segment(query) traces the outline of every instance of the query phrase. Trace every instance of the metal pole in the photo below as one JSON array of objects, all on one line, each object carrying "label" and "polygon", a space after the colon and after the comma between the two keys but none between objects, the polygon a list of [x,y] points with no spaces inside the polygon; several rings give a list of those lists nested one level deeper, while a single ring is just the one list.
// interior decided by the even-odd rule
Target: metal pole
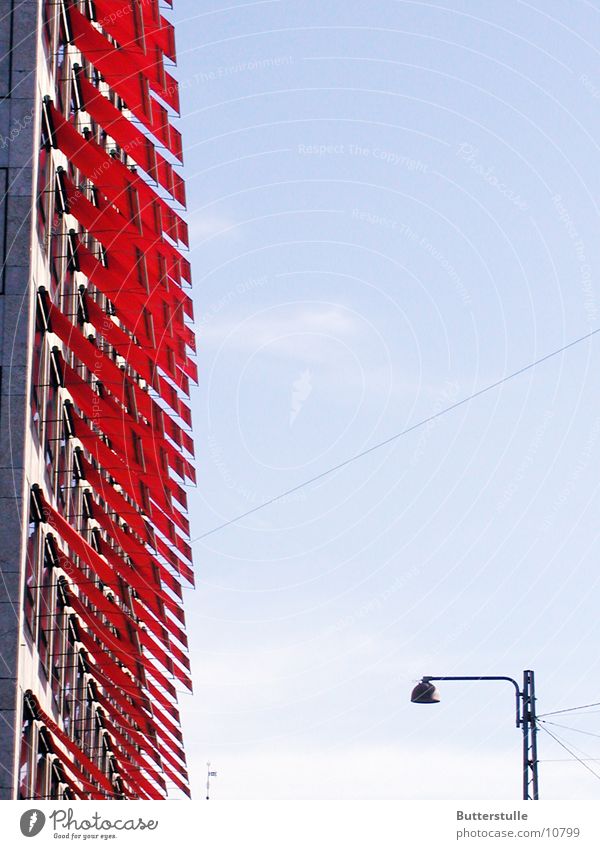
[{"label": "metal pole", "polygon": [[206,800],[209,800],[210,786],[210,762],[207,762],[207,773],[206,794]]},{"label": "metal pole", "polygon": [[534,672],[526,669],[523,674],[522,707],[523,749],[523,800],[539,800],[538,775],[537,740],[537,727],[535,701],[535,689]]},{"label": "metal pole", "polygon": [[523,673],[523,685],[522,690],[514,679],[504,676],[423,676],[422,681],[508,681],[515,687],[516,699],[516,724],[517,728],[521,727],[523,736],[522,751],[522,795],[524,800],[539,800],[538,775],[537,740],[537,724],[535,700],[534,672],[526,669]]},{"label": "metal pole", "polygon": [[528,680],[527,671],[523,672],[523,687],[521,695],[522,703],[522,732],[523,736],[522,749],[522,785],[523,783],[522,797],[525,801],[529,799],[529,768],[528,764],[529,758],[529,738],[530,734],[529,711]]},{"label": "metal pole", "polygon": [[531,691],[531,722],[532,726],[531,739],[532,784],[533,786],[533,800],[539,800],[538,770],[537,739],[538,726],[537,728],[536,700],[535,691],[534,671],[530,671]]}]

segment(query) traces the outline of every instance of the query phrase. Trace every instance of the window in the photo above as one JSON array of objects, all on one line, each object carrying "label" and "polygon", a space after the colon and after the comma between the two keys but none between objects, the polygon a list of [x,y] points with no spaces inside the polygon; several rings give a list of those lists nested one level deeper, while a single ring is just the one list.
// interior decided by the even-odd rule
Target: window
[{"label": "window", "polygon": [[35,634],[36,614],[36,603],[38,588],[38,574],[40,557],[41,539],[38,522],[31,518],[28,527],[28,535],[26,555],[24,598],[24,618],[27,629],[32,638]]},{"label": "window", "polygon": [[32,765],[34,744],[35,730],[33,718],[26,703],[24,710],[23,721],[21,731],[20,756],[19,763],[19,776],[18,795],[19,799],[27,799],[31,797],[31,791]]},{"label": "window", "polygon": [[58,400],[58,392],[53,380],[48,387],[47,399],[45,407],[45,439],[44,443],[45,453],[45,461],[47,466],[51,467],[53,462],[54,457],[57,428]]},{"label": "window", "polygon": [[49,777],[49,783],[47,797],[51,799],[58,799],[60,795],[60,784],[62,783],[62,779],[57,762],[54,758],[50,764]]},{"label": "window", "polygon": [[35,769],[34,792],[34,798],[39,799],[44,799],[47,797],[48,777],[48,764],[47,752],[43,744],[41,736],[39,738],[39,746],[36,758]]},{"label": "window", "polygon": [[69,620],[65,646],[65,654],[63,658],[63,686],[61,696],[61,711],[63,719],[64,730],[70,737],[72,729],[72,710],[74,695],[74,689],[75,669],[78,662],[77,658],[78,654],[75,649],[75,641],[76,637],[73,624]]},{"label": "window", "polygon": [[67,642],[67,624],[62,597],[59,591],[57,595],[54,636],[52,650],[51,684],[54,702],[57,710],[60,710],[64,675],[64,661]]},{"label": "window", "polygon": [[71,463],[71,453],[69,441],[69,427],[66,410],[63,408],[62,420],[60,426],[60,440],[57,444],[58,451],[56,460],[54,490],[59,508],[64,513],[67,501],[68,488],[70,483]]},{"label": "window", "polygon": [[38,614],[38,647],[40,667],[47,679],[50,673],[51,641],[54,628],[53,623],[55,616],[55,595],[54,560],[52,548],[46,539],[38,596],[39,601]]},{"label": "window", "polygon": [[50,180],[52,172],[52,163],[49,145],[42,144],[39,155],[37,195],[37,230],[40,243],[44,246],[44,250],[47,250],[47,224],[49,216],[50,199],[52,194],[50,187]]},{"label": "window", "polygon": [[31,755],[33,744],[33,720],[29,717],[23,720],[23,724],[21,730],[21,751],[19,757],[19,799],[29,799],[31,792]]},{"label": "window", "polygon": [[85,665],[80,654],[77,661],[76,677],[74,683],[74,711],[73,709],[74,723],[73,728],[74,732],[73,737],[76,743],[81,747],[83,743],[83,721],[85,713],[86,695],[85,672]]},{"label": "window", "polygon": [[32,377],[32,395],[31,399],[33,432],[39,440],[42,424],[41,415],[41,411],[43,407],[43,389],[41,385],[41,368],[44,357],[43,356],[44,335],[42,330],[36,320],[36,326],[33,350]]},{"label": "window", "polygon": [[58,4],[49,0],[44,0],[43,5],[42,29],[43,37],[43,42],[48,62],[51,66],[53,60],[53,56],[55,51],[54,45],[56,28],[56,16],[58,9]]}]

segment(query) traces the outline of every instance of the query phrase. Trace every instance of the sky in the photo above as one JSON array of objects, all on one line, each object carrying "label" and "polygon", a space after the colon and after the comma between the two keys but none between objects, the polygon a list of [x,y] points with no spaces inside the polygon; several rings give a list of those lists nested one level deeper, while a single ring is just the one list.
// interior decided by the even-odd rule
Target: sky
[{"label": "sky", "polygon": [[[176,0],[175,13],[184,144],[200,381],[193,398],[198,484],[190,493],[197,588],[186,595],[195,693],[181,700],[194,797],[205,796],[206,762],[218,773],[210,788],[214,799],[519,799],[521,737],[514,725],[512,687],[505,682],[440,684],[442,702],[432,707],[410,704],[410,690],[422,675],[520,675],[535,670],[539,714],[600,701],[599,598],[600,336],[590,338],[449,413],[225,529],[203,534],[599,327],[600,208],[600,3],[586,0],[381,2],[286,0],[217,3]],[[539,734],[540,796],[546,799],[598,799],[600,772],[600,707],[549,717]]]}]

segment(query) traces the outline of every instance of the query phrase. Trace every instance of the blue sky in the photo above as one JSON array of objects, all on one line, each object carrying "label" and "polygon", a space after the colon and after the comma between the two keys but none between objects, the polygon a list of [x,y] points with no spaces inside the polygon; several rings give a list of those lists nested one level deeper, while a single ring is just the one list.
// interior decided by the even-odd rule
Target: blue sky
[{"label": "blue sky", "polygon": [[[201,378],[194,404],[199,481],[190,501],[197,536],[599,326],[600,70],[600,4],[588,2],[340,2],[177,3],[178,59]],[[207,759],[217,771],[214,798],[518,798],[520,736],[512,724],[512,690],[504,684],[446,684],[439,707],[410,705],[412,682],[424,674],[519,676],[525,667],[536,671],[540,712],[600,701],[598,536],[600,436],[598,341],[589,341],[266,510],[194,544],[199,587],[187,599],[195,689],[182,708],[195,795],[202,798]],[[541,793],[544,798],[598,798],[598,780],[541,731]],[[598,713],[553,718],[580,731],[547,726],[584,758],[600,758],[599,731]]]}]

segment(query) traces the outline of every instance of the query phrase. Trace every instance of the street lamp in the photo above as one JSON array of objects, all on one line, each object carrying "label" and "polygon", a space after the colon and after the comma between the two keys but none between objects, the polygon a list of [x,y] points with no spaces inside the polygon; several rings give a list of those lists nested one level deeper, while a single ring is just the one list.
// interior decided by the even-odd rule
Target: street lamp
[{"label": "street lamp", "polygon": [[523,685],[521,689],[514,679],[504,676],[424,676],[412,691],[411,702],[418,704],[436,704],[440,702],[440,694],[432,681],[508,681],[515,687],[516,697],[516,727],[522,729],[523,738],[522,755],[522,766],[523,800],[538,800],[537,722],[536,721],[534,672],[526,669],[523,673]]}]

